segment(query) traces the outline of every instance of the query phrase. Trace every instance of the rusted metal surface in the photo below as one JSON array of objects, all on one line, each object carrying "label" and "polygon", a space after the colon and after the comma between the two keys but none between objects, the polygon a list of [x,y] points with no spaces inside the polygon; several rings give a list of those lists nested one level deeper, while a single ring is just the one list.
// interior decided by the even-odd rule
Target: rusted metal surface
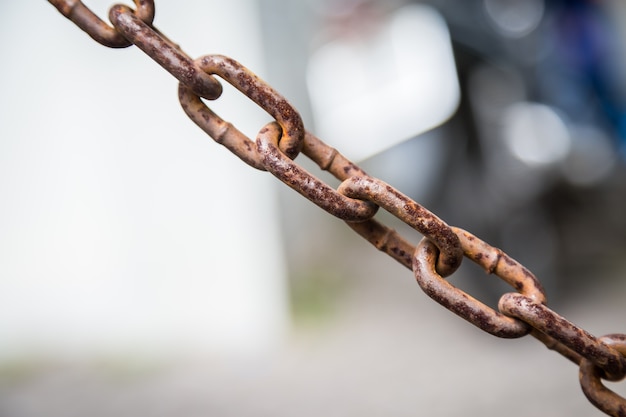
[{"label": "rusted metal surface", "polygon": [[570,322],[546,306],[535,301],[529,297],[519,294],[510,293],[504,295],[499,302],[499,309],[509,316],[518,318],[529,324],[537,330],[550,336],[602,369],[605,373],[605,377],[610,380],[621,380],[626,374],[626,357],[615,349],[601,342],[588,332]]},{"label": "rusted metal surface", "polygon": [[305,137],[302,153],[319,165],[320,169],[330,172],[337,179],[342,181],[354,176],[367,176],[367,173],[348,159],[334,148],[328,145],[311,133],[307,131]]},{"label": "rusted metal surface", "polygon": [[303,123],[299,114],[287,100],[269,85],[241,64],[233,59],[222,55],[208,55],[200,58],[195,61],[204,72],[217,75],[228,82],[253,101],[260,107],[273,116],[281,127],[279,148],[283,153],[293,160],[302,149],[305,132]]},{"label": "rusted metal surface", "polygon": [[[530,326],[521,321],[496,311],[445,280],[434,268],[437,251],[433,243],[426,238],[418,245],[413,258],[413,269],[417,282],[427,295],[451,311],[485,331],[496,336],[506,338],[515,338],[523,336],[530,332]],[[540,303],[546,302],[542,287],[533,275],[516,261],[506,255],[502,251],[487,244],[470,233],[458,228],[453,228],[459,239],[464,255],[482,267],[486,272],[494,274],[519,291]]]},{"label": "rusted metal surface", "polygon": [[139,48],[181,82],[189,87],[200,96],[209,99],[216,99],[222,94],[222,86],[216,79],[201,69],[192,59],[170,40],[137,17],[128,6],[116,5],[110,9],[110,19],[117,31]]},{"label": "rusted metal surface", "polygon": [[543,343],[548,349],[553,350],[574,363],[574,364],[579,365],[583,358],[580,354],[570,348],[557,340],[546,334],[538,330],[533,328],[530,334],[535,338]]},{"label": "rusted metal surface", "polygon": [[206,133],[218,143],[224,146],[246,163],[255,168],[261,170],[265,170],[261,157],[256,150],[256,144],[240,131],[231,123],[225,121],[215,113],[202,101],[200,97],[184,84],[180,82],[179,87],[179,100],[182,107],[188,117]]},{"label": "rusted metal surface", "polygon": [[281,134],[281,130],[277,123],[270,123],[261,130],[257,137],[257,150],[263,157],[263,162],[266,169],[286,184],[326,211],[343,220],[350,221],[360,221],[371,219],[379,208],[371,202],[354,199],[344,196],[301,167],[279,150],[278,143]]},{"label": "rusted metal surface", "polygon": [[[304,146],[305,134],[303,123],[299,114],[286,99],[248,69],[231,58],[220,55],[207,55],[196,60],[193,64],[205,74],[213,79],[213,73],[232,85],[275,118],[281,128],[279,145],[281,152],[293,160]],[[227,122],[211,110],[189,86],[181,80],[179,87],[179,101],[186,114],[203,130],[217,142],[223,145],[249,165],[261,170],[266,170],[262,157],[257,151],[255,143],[229,122]]]},{"label": "rusted metal surface", "polygon": [[437,260],[436,269],[441,276],[450,276],[460,265],[463,257],[463,253],[459,239],[449,226],[434,214],[381,180],[370,177],[354,176],[344,181],[339,188],[339,192],[350,197],[372,201],[403,221],[421,233],[436,245],[439,251],[435,256]]},{"label": "rusted metal surface", "polygon": [[[606,377],[602,369],[596,365],[591,360],[584,358],[580,364],[579,378],[584,395],[599,409],[608,414],[613,416],[626,417],[626,399],[617,394],[609,389],[602,383],[601,379]],[[620,334],[612,334],[600,338],[599,341],[613,348],[621,353],[622,357],[626,356],[626,335]]]},{"label": "rusted metal surface", "polygon": [[489,274],[494,274],[506,282],[517,291],[536,301],[534,302],[545,304],[546,302],[545,292],[542,285],[532,272],[498,248],[492,246],[467,231],[457,227],[451,227],[459,238],[462,244],[464,255],[480,266]]},{"label": "rusted metal surface", "polygon": [[[449,226],[433,213],[382,181],[370,176],[340,153],[306,130],[298,113],[288,101],[253,73],[231,58],[219,55],[207,55],[194,61],[177,45],[152,26],[154,15],[154,1],[135,0],[135,11],[124,5],[112,6],[109,15],[113,27],[103,22],[78,0],[48,0],[63,14],[100,43],[112,47],[123,47],[134,44],[179,80],[179,101],[186,114],[206,133],[252,167],[270,172],[302,195],[333,215],[344,220],[350,227],[380,250],[413,271],[420,286],[429,296],[448,309],[482,329],[499,337],[512,338],[530,334],[551,349],[580,366],[580,383],[587,398],[602,411],[613,416],[626,416],[626,400],[605,387],[601,380],[620,381],[626,374],[626,335],[618,334],[597,338],[568,321],[547,307],[543,287],[532,273],[501,250],[491,246],[465,230]],[[276,119],[262,128],[253,142],[232,124],[223,120],[208,107],[202,99],[216,100],[222,93],[222,86],[215,76],[227,81]],[[518,292],[503,294],[496,311],[447,282],[444,278],[457,270],[463,257],[468,258],[513,287]],[[421,233],[424,237],[417,247],[406,240],[395,231],[373,218],[380,206]],[[293,159],[301,152],[342,182],[336,190],[307,171]]]},{"label": "rusted metal surface", "polygon": [[[73,22],[95,40],[105,46],[116,48],[122,48],[127,47],[133,44],[115,29],[103,21],[79,0],[49,0],[61,13]],[[148,25],[152,24],[155,13],[154,1],[150,0],[133,0],[137,10],[130,12],[140,20]]]},{"label": "rusted metal surface", "polygon": [[358,223],[354,222],[347,222],[348,226],[382,252],[385,253],[409,269],[411,269],[412,263],[412,258],[415,247],[394,230],[373,219],[367,221]]}]

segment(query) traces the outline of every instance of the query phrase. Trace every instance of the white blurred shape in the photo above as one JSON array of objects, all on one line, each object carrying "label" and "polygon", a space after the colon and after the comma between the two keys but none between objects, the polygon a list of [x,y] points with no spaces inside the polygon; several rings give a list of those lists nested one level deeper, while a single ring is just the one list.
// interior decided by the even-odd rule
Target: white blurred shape
[{"label": "white blurred shape", "polygon": [[444,20],[437,11],[427,5],[410,5],[397,10],[381,27],[377,33],[367,34],[360,38],[346,38],[337,39],[325,45],[312,56],[308,67],[307,82],[311,98],[317,134],[330,144],[341,149],[346,156],[354,160],[362,160],[441,124],[452,115],[458,105],[460,93],[448,30]]},{"label": "white blurred shape", "polygon": [[[191,352],[223,354],[255,354],[278,344],[288,328],[288,309],[284,266],[271,176],[261,176],[201,132],[184,114],[177,100],[177,81],[135,47],[116,51],[97,44],[47,2],[5,4],[0,15],[0,49],[7,62],[0,84],[3,93],[0,109],[0,190],[0,336],[0,357],[33,353],[42,355],[153,354]],[[256,71],[263,71],[255,0],[220,1],[187,1],[184,8],[175,2],[157,3],[157,25],[192,55],[216,51],[230,55]],[[243,95],[226,88],[223,97],[209,105],[244,131],[256,132],[270,117],[256,110]],[[99,13],[112,3],[94,0],[88,3]],[[26,18],[32,27],[21,24]]]},{"label": "white blurred shape", "polygon": [[608,177],[616,165],[617,159],[617,155],[609,137],[601,130],[593,126],[587,125],[571,125],[570,129],[572,140],[572,150],[563,164],[563,173],[566,179],[572,184],[582,186],[591,186],[599,183]]},{"label": "white blurred shape", "polygon": [[519,102],[510,106],[505,112],[503,118],[504,128],[503,137],[513,155],[523,162],[529,165],[546,165],[562,161],[567,155],[570,149],[571,141],[566,125],[558,114],[551,108],[545,105],[527,102]]},{"label": "white blurred shape", "polygon": [[539,24],[543,16],[545,7],[544,0],[484,0],[484,7],[490,20],[498,30],[503,35],[515,38],[523,37],[533,31]]}]

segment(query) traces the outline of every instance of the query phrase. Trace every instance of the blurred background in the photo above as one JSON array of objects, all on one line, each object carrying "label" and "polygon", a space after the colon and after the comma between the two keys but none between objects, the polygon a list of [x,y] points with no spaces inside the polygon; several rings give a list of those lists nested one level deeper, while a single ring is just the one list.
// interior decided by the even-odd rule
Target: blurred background
[{"label": "blurred background", "polygon": [[[193,126],[176,103],[176,81],[135,47],[115,51],[97,44],[45,2],[0,4],[2,66],[0,116],[0,417],[78,416],[271,415],[510,415],[582,416],[601,415],[581,394],[575,366],[530,338],[503,340],[487,335],[441,308],[421,292],[410,271],[377,251],[345,226],[266,174],[248,167]],[[297,107],[308,129],[376,177],[381,178],[455,225],[504,250],[534,272],[546,288],[549,306],[595,335],[626,332],[626,173],[626,4],[619,0],[443,0],[421,1],[332,0],[291,2],[286,0],[182,1],[157,1],[155,25],[193,57],[216,52],[237,59],[265,79]],[[251,137],[270,119],[239,93],[228,87],[211,108]],[[450,281],[494,307],[507,286],[466,262]],[[415,244],[422,237],[384,212],[377,216]],[[96,0],[86,3],[100,16],[107,16],[110,1]],[[319,170],[302,156],[297,160],[316,174]],[[626,396],[624,382],[608,386]]]}]

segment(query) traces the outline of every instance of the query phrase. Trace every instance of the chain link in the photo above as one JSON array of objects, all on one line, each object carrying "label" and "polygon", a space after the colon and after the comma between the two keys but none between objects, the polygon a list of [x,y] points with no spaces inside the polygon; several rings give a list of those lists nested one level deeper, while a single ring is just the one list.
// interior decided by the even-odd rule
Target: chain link
[{"label": "chain link", "polygon": [[[616,416],[626,416],[626,405],[624,399],[604,386],[601,381],[601,378],[605,377],[601,368],[595,365],[592,360],[586,359],[582,359],[580,366],[579,377],[582,389],[587,398],[599,409],[609,415]],[[600,338],[599,341],[621,353],[622,357],[626,356],[626,335],[620,334],[612,334]]]},{"label": "chain link", "polygon": [[[108,14],[113,27],[102,21],[79,0],[47,0],[97,42],[109,47],[120,48],[134,44],[179,80],[179,100],[185,113],[206,133],[252,167],[267,171],[329,213],[346,221],[347,225],[377,248],[411,270],[423,291],[440,304],[485,331],[498,337],[515,338],[530,334],[546,346],[579,365],[579,378],[583,392],[592,404],[608,415],[626,417],[626,400],[604,386],[601,380],[620,381],[626,376],[626,334],[614,334],[597,338],[549,309],[542,286],[533,274],[498,248],[493,247],[464,230],[448,225],[433,213],[386,183],[370,176],[338,152],[304,129],[301,117],[291,104],[270,86],[232,58],[219,55],[209,55],[193,60],[174,43],[152,26],[155,11],[154,2],[149,0],[134,0],[135,10],[123,5],[114,5]],[[222,94],[222,86],[215,76],[222,78],[256,103],[276,120],[260,129],[255,142],[249,139],[233,125],[215,114],[202,99],[215,100]],[[517,292],[503,294],[496,311],[443,279],[455,272],[460,265],[463,257],[467,257],[489,273],[495,275],[513,287]],[[422,234],[423,238],[416,248],[396,232],[373,218],[380,206]],[[300,152],[306,155],[322,169],[330,173],[342,183],[337,189],[321,181],[294,161]]]},{"label": "chain link", "polygon": [[[457,288],[442,278],[433,267],[437,253],[436,249],[430,240],[424,238],[418,246],[413,259],[413,270],[417,281],[424,292],[440,304],[485,331],[498,337],[507,338],[517,338],[530,333],[530,327],[524,322],[496,311]],[[489,273],[495,274],[513,287],[539,304],[546,302],[542,286],[532,273],[500,250],[491,246],[469,233],[459,228],[453,228],[461,243],[463,254],[476,263]]]},{"label": "chain link", "polygon": [[278,145],[282,133],[277,123],[270,123],[261,130],[257,137],[257,151],[262,155],[265,168],[283,182],[329,213],[343,220],[350,221],[364,221],[372,218],[377,211],[378,207],[370,202],[350,198],[343,195],[311,174],[280,151]]},{"label": "chain link", "polygon": [[207,55],[196,60],[195,63],[206,73],[218,75],[240,91],[275,118],[281,128],[280,133],[280,151],[292,159],[296,157],[303,146],[304,134],[304,126],[300,116],[287,100],[266,83],[242,65],[231,58],[219,55]]},{"label": "chain link", "polygon": [[[95,40],[102,45],[114,48],[124,48],[132,45],[134,43],[129,40],[115,28],[104,22],[79,0],[49,0],[61,13],[73,22]],[[147,25],[151,25],[155,15],[155,9],[153,0],[133,0],[137,9],[132,14]],[[130,9],[124,6],[125,10],[130,10]]]}]

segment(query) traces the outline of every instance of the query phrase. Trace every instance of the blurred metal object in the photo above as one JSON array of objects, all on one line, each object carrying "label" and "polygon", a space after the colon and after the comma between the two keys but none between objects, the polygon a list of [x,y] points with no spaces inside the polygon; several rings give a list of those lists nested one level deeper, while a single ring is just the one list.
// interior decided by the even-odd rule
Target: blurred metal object
[{"label": "blurred metal object", "polygon": [[[579,377],[582,389],[587,398],[598,408],[607,414],[617,416],[626,416],[626,399],[625,399],[607,388],[602,384],[601,379],[603,376],[601,368],[596,365],[590,360],[584,359],[581,363]],[[600,338],[600,341],[620,352],[624,356],[626,356],[626,335],[620,334],[612,334]]]},{"label": "blurred metal object", "polygon": [[[499,249],[491,246],[462,229],[450,227],[434,214],[381,180],[371,177],[335,150],[305,130],[298,112],[278,93],[235,60],[223,56],[209,55],[192,62],[190,68],[188,57],[174,44],[136,16],[130,8],[119,5],[113,7],[111,13],[113,24],[128,41],[136,44],[180,81],[179,98],[185,111],[205,132],[255,168],[268,170],[288,185],[332,214],[347,221],[352,228],[378,248],[413,270],[421,287],[442,305],[486,331],[500,337],[520,337],[529,332],[548,347],[580,365],[580,378],[585,394],[599,409],[613,416],[626,416],[626,400],[609,391],[601,384],[600,378],[618,382],[626,376],[626,335],[613,335],[598,339],[547,308],[543,289],[532,273]],[[207,79],[205,98],[218,98],[222,87],[211,75],[217,74],[233,85],[277,120],[260,129],[255,145],[235,128],[215,115],[193,91],[198,89],[197,79]],[[442,277],[450,275],[460,266],[463,256],[467,256],[488,272],[495,274],[514,287],[519,293],[507,293],[501,297],[497,312],[444,281]],[[392,230],[372,219],[379,205],[426,236],[417,249]],[[293,160],[300,151],[343,182],[337,190],[311,175]],[[48,0],[67,16],[75,9],[80,2]]]}]

